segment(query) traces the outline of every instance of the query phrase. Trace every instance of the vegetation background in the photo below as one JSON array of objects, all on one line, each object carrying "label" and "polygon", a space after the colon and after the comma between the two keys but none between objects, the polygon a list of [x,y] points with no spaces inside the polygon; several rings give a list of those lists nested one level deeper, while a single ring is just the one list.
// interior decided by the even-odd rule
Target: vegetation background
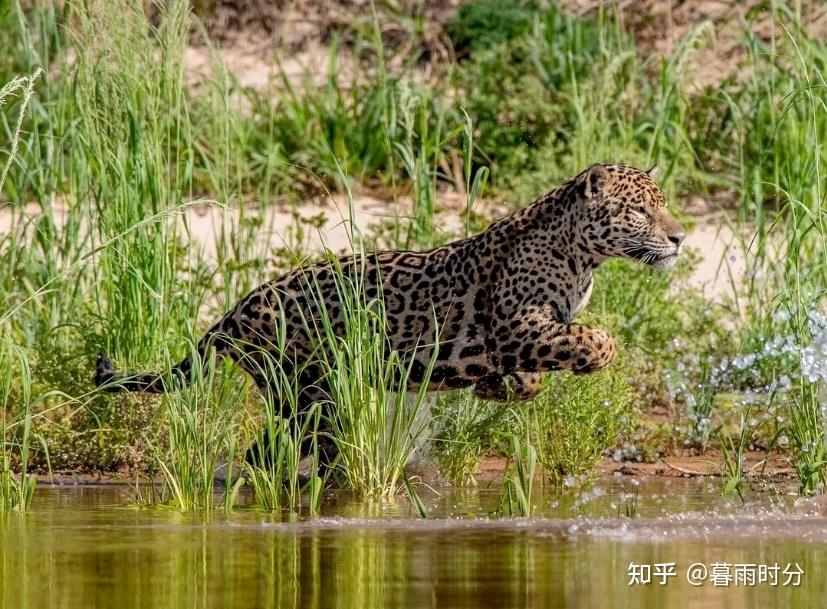
[{"label": "vegetation background", "polygon": [[[322,484],[345,486],[367,495],[416,490],[403,468],[415,446],[432,451],[442,477],[453,484],[475,484],[487,456],[505,459],[504,510],[526,512],[535,469],[548,484],[580,487],[602,462],[617,470],[678,455],[707,455],[734,493],[773,474],[794,475],[801,493],[823,492],[826,459],[824,389],[827,378],[827,214],[825,210],[827,144],[827,10],[821,3],[777,0],[620,3],[581,1],[470,0],[466,2],[199,1],[11,0],[0,4],[0,328],[0,508],[26,507],[37,479],[53,472],[113,472],[159,482],[143,499],[191,507],[213,507],[214,470],[222,460],[246,469],[258,503],[273,509],[317,502]],[[168,396],[113,396],[98,392],[91,382],[94,354],[106,350],[123,369],[155,369],[180,359],[206,327],[246,291],[274,274],[333,251],[431,247],[477,230],[596,161],[658,166],[670,206],[691,229],[692,250],[676,271],[663,275],[620,260],[601,267],[585,320],[617,335],[623,351],[611,370],[582,379],[552,374],[539,398],[527,404],[489,405],[464,392],[394,404],[388,364],[371,357],[378,313],[357,299],[338,372],[346,371],[334,402],[341,425],[332,439],[347,449],[343,475],[302,482],[296,447],[311,433],[275,416],[245,377],[228,365],[214,366],[192,390]],[[276,469],[242,464],[239,457],[264,427],[281,439]],[[231,469],[223,500],[230,507],[244,482]],[[411,415],[430,408],[432,423]]]}]

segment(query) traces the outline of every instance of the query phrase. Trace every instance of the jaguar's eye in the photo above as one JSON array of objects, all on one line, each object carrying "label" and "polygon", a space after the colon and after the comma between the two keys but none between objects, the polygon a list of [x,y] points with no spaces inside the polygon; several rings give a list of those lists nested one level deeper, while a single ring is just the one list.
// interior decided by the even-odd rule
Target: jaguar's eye
[{"label": "jaguar's eye", "polygon": [[641,219],[648,221],[651,219],[651,216],[646,209],[642,207],[638,207],[631,210],[633,214]]}]

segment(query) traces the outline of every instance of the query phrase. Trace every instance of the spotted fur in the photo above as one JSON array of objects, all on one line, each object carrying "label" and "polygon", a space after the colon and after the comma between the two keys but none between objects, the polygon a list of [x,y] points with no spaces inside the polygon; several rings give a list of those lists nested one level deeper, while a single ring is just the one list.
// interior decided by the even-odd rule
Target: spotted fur
[{"label": "spotted fur", "polygon": [[[409,389],[418,388],[435,354],[429,389],[439,390],[473,386],[478,397],[498,400],[531,398],[538,390],[544,372],[566,369],[582,374],[606,368],[615,356],[616,342],[604,331],[573,322],[589,301],[595,268],[610,256],[632,258],[659,269],[673,265],[686,235],[666,209],[664,197],[652,174],[624,165],[594,165],[524,208],[494,223],[486,232],[424,252],[384,252],[361,259],[341,258],[338,264],[346,275],[358,264],[364,274],[364,294],[370,299],[382,295],[386,309],[388,342],[394,350],[412,356]],[[198,357],[203,357],[212,346],[220,357],[231,357],[254,378],[261,390],[268,390],[268,375],[262,372],[264,354],[268,352],[290,370],[300,371],[302,405],[326,399],[326,387],[318,366],[311,364],[318,341],[305,321],[319,318],[322,305],[336,332],[343,333],[344,325],[332,262],[297,269],[262,285],[238,302],[198,343]],[[129,375],[116,373],[106,355],[99,355],[95,382],[113,391],[161,392],[176,387],[175,378],[188,381],[193,363],[187,357],[168,374]],[[317,293],[326,295],[319,306]]]}]

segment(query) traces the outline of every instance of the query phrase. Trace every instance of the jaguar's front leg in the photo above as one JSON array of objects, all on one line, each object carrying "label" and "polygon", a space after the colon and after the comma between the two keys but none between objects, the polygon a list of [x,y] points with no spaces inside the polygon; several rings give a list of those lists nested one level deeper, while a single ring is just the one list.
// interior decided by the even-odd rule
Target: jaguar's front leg
[{"label": "jaguar's front leg", "polygon": [[565,369],[569,369],[578,374],[590,373],[607,367],[616,354],[616,342],[603,330],[595,329],[579,324],[568,324],[535,320],[510,325],[508,341],[498,337],[499,349],[498,353],[499,367],[507,371],[536,372]]},{"label": "jaguar's front leg", "polygon": [[543,374],[530,372],[512,372],[504,375],[495,373],[487,375],[478,379],[474,386],[474,394],[482,399],[504,402],[509,401],[526,401],[537,395],[541,385]]}]

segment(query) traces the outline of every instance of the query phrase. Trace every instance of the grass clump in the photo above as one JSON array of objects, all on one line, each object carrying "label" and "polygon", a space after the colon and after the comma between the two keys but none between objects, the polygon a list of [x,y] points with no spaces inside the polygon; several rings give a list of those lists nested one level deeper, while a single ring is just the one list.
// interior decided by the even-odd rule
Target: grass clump
[{"label": "grass clump", "polygon": [[163,475],[165,487],[160,499],[183,511],[196,510],[211,511],[215,505],[215,488],[216,472],[221,462],[225,462],[224,483],[224,506],[231,507],[244,480],[233,476],[234,459],[238,451],[237,434],[240,390],[236,379],[229,375],[220,373],[214,357],[204,361],[193,354],[193,365],[190,383],[178,391],[165,395],[161,412],[163,421],[162,443],[156,445],[153,438],[148,439],[153,448],[158,468]]},{"label": "grass clump", "polygon": [[528,428],[526,428],[525,441],[516,433],[510,435],[510,446],[509,461],[513,461],[513,470],[507,470],[502,487],[499,512],[509,516],[531,517],[533,510],[534,488],[538,456],[537,450],[530,442]]},{"label": "grass clump", "polygon": [[[17,345],[10,330],[11,324],[8,311],[0,309],[0,512],[12,510],[25,511],[31,504],[38,479],[29,472],[29,457],[32,434],[32,386],[31,371],[26,352]],[[15,93],[20,96],[19,114],[14,126],[7,157],[0,174],[0,192],[2,192],[10,169],[15,159],[23,122],[27,108],[33,95],[35,83],[42,73],[39,69],[32,77],[18,77],[5,84],[0,91],[0,109]]]},{"label": "grass clump", "polygon": [[[286,509],[295,514],[303,507],[302,491],[306,489],[309,493],[307,506],[311,514],[318,510],[322,490],[329,474],[328,463],[322,464],[320,458],[319,440],[323,432],[321,418],[324,404],[317,402],[305,407],[300,399],[302,368],[289,372],[279,359],[266,352],[260,352],[260,373],[268,380],[269,388],[262,397],[264,405],[264,417],[251,417],[248,427],[252,427],[254,442],[247,452],[245,468],[258,503],[266,509],[274,511]],[[286,322],[279,320],[277,353],[284,353],[287,336]],[[301,460],[309,454],[309,474],[306,484],[300,477]]]},{"label": "grass clump", "polygon": [[600,50],[594,22],[570,17],[554,5],[540,10],[536,4],[509,0],[483,1],[462,5],[449,30],[460,49],[467,48],[470,53],[468,60],[460,64],[455,76],[458,88],[464,92],[462,106],[473,122],[477,141],[477,163],[492,164],[495,176],[503,187],[513,184],[512,175],[531,173],[540,163],[537,152],[548,145],[559,151],[559,140],[568,137],[571,118],[570,103],[571,83],[582,77],[596,60]]},{"label": "grass clump", "polygon": [[621,432],[630,427],[632,422],[628,420],[634,396],[628,381],[629,370],[621,366],[591,375],[586,383],[574,376],[566,375],[549,379],[547,388],[520,413],[537,453],[537,459],[547,477],[555,486],[577,486],[586,481],[605,452],[615,447]]},{"label": "grass clump", "polygon": [[23,511],[27,510],[31,504],[38,478],[29,472],[29,455],[32,436],[32,418],[31,373],[23,351],[11,342],[4,331],[0,336],[0,435],[0,512],[12,510]]},{"label": "grass clump", "polygon": [[522,36],[530,30],[539,11],[538,4],[532,0],[477,0],[459,5],[456,15],[447,23],[446,27],[455,51],[459,53],[466,52],[472,54]]},{"label": "grass clump", "polygon": [[[741,195],[740,213],[755,220],[754,238],[750,244],[748,257],[750,278],[745,295],[751,312],[743,331],[753,339],[754,350],[761,356],[786,360],[784,373],[792,380],[790,390],[781,395],[789,410],[789,431],[796,453],[795,464],[803,493],[823,492],[825,476],[825,412],[819,398],[819,385],[824,383],[822,371],[827,368],[822,346],[827,278],[827,215],[824,205],[827,181],[823,167],[827,166],[827,106],[824,101],[827,44],[811,36],[781,7],[778,12],[785,24],[767,46],[754,37],[748,38],[754,76],[740,100],[750,102],[749,110],[739,108],[745,129],[739,130]],[[777,331],[782,339],[766,332],[768,328]],[[786,69],[767,69],[767,62]]]},{"label": "grass clump", "polygon": [[434,417],[436,422],[437,435],[435,439],[435,453],[440,465],[440,473],[453,486],[476,485],[475,474],[482,458],[495,442],[495,437],[512,411],[512,405],[504,403],[488,402],[476,398],[470,389],[440,396],[435,407]]},{"label": "grass clump", "polygon": [[[336,299],[340,308],[341,326],[338,332],[325,307],[320,307],[319,329],[326,353],[321,362],[332,405],[328,422],[331,427],[331,436],[336,445],[343,475],[348,487],[367,497],[389,496],[398,493],[404,480],[404,468],[416,448],[425,427],[426,394],[437,351],[436,345],[417,345],[408,353],[402,353],[390,348],[387,336],[387,320],[381,290],[372,298],[366,286],[366,256],[361,254],[346,269],[333,262],[336,281]],[[420,366],[421,386],[409,395],[406,388],[415,364]],[[430,350],[431,356],[425,365],[416,360],[423,349]],[[376,275],[381,279],[381,268],[376,268]],[[325,295],[317,291],[318,298],[323,299]]]}]

